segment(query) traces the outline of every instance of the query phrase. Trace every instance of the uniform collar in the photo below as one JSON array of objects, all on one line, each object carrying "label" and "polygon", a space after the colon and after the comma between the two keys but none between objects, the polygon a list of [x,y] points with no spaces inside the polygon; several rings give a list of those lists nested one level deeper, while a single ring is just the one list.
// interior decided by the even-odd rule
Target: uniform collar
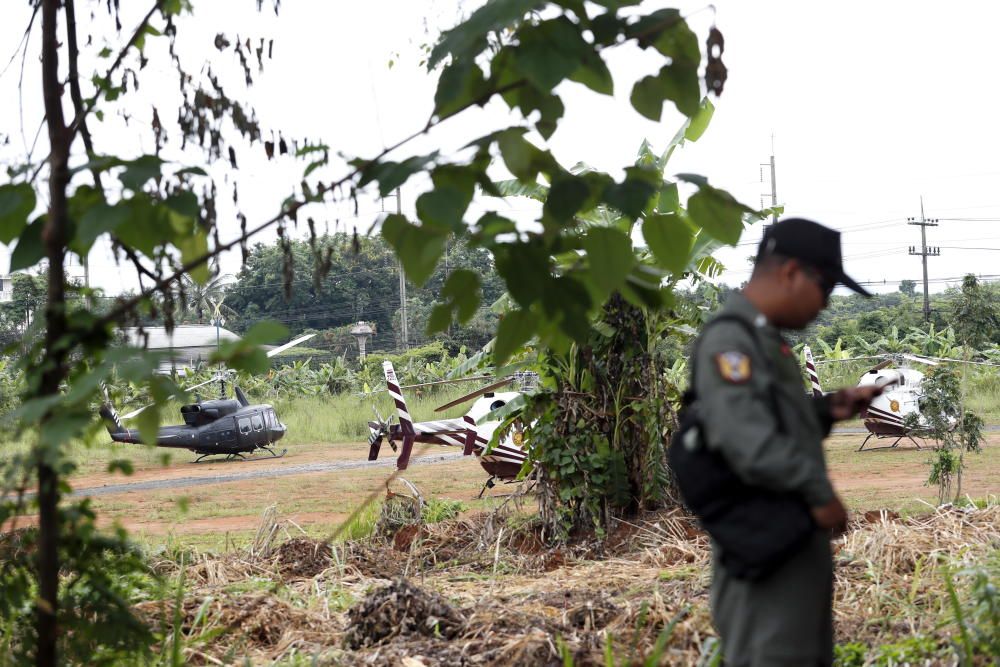
[{"label": "uniform collar", "polygon": [[742,292],[736,291],[731,293],[723,307],[723,312],[734,314],[740,317],[756,327],[764,331],[777,333],[777,330],[757,308],[746,297]]}]

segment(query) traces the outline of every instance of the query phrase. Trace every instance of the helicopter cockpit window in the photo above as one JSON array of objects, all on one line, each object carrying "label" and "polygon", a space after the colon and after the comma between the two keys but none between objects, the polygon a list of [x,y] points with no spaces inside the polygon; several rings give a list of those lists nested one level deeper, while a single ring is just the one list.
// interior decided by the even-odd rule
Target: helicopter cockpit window
[{"label": "helicopter cockpit window", "polygon": [[492,402],[490,405],[490,409],[491,411],[496,410],[502,407],[506,404],[504,400],[499,400]]},{"label": "helicopter cockpit window", "polygon": [[264,428],[264,424],[262,419],[260,415],[254,414],[251,418],[253,429],[258,432]]},{"label": "helicopter cockpit window", "polygon": [[241,418],[238,422],[238,426],[241,434],[246,435],[250,434],[252,431],[251,423],[249,418]]}]

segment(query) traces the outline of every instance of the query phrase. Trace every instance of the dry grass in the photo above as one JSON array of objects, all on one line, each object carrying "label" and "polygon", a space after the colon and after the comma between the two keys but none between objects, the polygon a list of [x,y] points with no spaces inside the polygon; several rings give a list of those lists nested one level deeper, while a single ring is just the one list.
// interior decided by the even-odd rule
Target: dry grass
[{"label": "dry grass", "polygon": [[[265,516],[251,547],[217,557],[199,556],[183,568],[187,587],[181,612],[186,640],[185,657],[190,664],[220,664],[231,656],[245,656],[254,664],[294,664],[312,655],[318,664],[494,665],[562,664],[565,653],[579,665],[604,664],[608,641],[616,664],[643,659],[661,635],[667,638],[661,664],[694,664],[713,649],[715,639],[707,608],[708,550],[706,540],[684,515],[662,512],[620,524],[606,542],[587,540],[554,549],[542,549],[536,525],[510,505],[502,511],[434,525],[405,527],[391,537],[334,545],[307,539],[273,514]],[[919,518],[903,518],[887,513],[872,513],[856,522],[837,546],[837,587],[835,614],[839,638],[873,646],[907,636],[926,635],[945,645],[952,634],[940,568],[941,558],[956,566],[994,559],[1000,540],[1000,505],[980,509],[943,509]],[[174,614],[171,601],[140,604],[141,612],[168,625]],[[177,576],[181,568],[171,560],[157,566],[167,576]],[[362,624],[358,620],[363,610],[372,616]],[[405,577],[413,586],[391,583]]]}]

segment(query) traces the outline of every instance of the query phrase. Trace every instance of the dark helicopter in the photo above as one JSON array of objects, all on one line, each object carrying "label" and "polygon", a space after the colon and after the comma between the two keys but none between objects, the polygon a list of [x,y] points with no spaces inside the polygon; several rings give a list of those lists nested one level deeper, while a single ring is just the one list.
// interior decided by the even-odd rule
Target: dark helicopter
[{"label": "dark helicopter", "polygon": [[[99,412],[113,441],[134,444],[151,444],[158,447],[187,449],[197,454],[196,463],[209,456],[223,455],[230,459],[246,459],[245,455],[261,449],[277,459],[287,453],[287,448],[278,453],[271,447],[286,434],[287,428],[279,419],[273,407],[268,404],[251,404],[242,390],[234,385],[235,399],[200,400],[180,407],[185,424],[161,427],[154,443],[142,440],[139,430],[126,428],[109,400],[104,403]],[[308,334],[268,352],[270,357],[313,336]],[[208,382],[219,381],[224,393],[224,375],[219,375]],[[145,407],[125,415],[124,419],[137,416]],[[206,382],[191,388],[203,386]]]}]

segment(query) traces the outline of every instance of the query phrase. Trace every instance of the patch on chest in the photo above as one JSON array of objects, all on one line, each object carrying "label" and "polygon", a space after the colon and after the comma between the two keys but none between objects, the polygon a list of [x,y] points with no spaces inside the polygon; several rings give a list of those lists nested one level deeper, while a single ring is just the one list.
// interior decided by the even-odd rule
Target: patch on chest
[{"label": "patch on chest", "polygon": [[721,377],[728,382],[735,384],[741,384],[747,382],[751,377],[751,365],[749,356],[739,351],[720,352],[714,357]]}]

